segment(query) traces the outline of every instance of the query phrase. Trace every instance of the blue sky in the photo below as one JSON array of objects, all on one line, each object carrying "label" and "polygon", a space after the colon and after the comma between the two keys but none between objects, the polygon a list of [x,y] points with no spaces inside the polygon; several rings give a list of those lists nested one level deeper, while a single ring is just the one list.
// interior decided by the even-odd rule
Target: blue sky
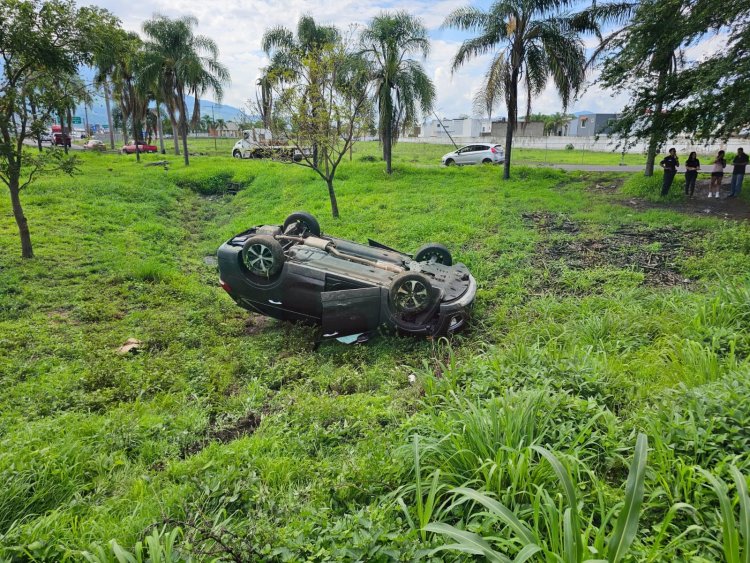
[{"label": "blue sky", "polygon": [[[283,2],[268,0],[153,0],[147,2],[123,2],[119,0],[100,0],[92,3],[108,9],[120,18],[126,29],[140,32],[142,24],[156,12],[171,16],[192,15],[199,19],[198,33],[210,36],[218,43],[221,61],[229,67],[233,84],[225,91],[224,104],[240,107],[254,94],[254,85],[260,73],[259,69],[269,62],[259,46],[264,30],[279,24],[294,29],[299,16],[310,13],[320,23],[335,24],[345,31],[351,24],[365,25],[370,18],[382,11],[403,9],[421,17],[429,31],[432,41],[431,55],[423,64],[436,85],[438,94],[436,108],[441,117],[453,117],[472,113],[472,96],[479,86],[490,57],[476,58],[455,73],[450,73],[450,63],[460,43],[466,36],[454,30],[440,29],[446,15],[455,8],[467,5],[467,2],[448,0],[378,0],[287,0]],[[626,101],[622,98],[614,98],[594,85],[589,87],[568,110],[573,111],[584,110],[610,112],[618,110]],[[534,99],[532,106],[534,112],[552,113],[562,110],[561,102],[550,86],[546,91]],[[489,6],[489,0],[471,3],[482,8]],[[703,50],[698,47],[695,54],[699,57]],[[596,42],[590,37],[588,43],[592,45]],[[525,100],[521,100],[521,107],[525,107]],[[505,114],[503,109],[497,115]]]}]

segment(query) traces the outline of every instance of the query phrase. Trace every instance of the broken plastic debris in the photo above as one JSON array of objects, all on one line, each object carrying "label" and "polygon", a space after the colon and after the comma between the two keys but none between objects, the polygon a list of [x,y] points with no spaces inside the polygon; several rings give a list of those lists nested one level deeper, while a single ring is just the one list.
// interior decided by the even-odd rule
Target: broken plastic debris
[{"label": "broken plastic debris", "polygon": [[336,338],[336,340],[345,344],[350,344],[356,342],[359,337],[362,333],[352,335],[344,336]]}]

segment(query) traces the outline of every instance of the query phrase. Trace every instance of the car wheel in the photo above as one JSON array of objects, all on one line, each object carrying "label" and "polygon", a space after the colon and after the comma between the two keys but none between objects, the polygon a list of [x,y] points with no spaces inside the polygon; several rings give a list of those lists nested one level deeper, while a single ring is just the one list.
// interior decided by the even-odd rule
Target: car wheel
[{"label": "car wheel", "polygon": [[451,166],[455,165],[455,161],[452,159],[447,159],[445,163],[446,166]]},{"label": "car wheel", "polygon": [[448,266],[452,266],[452,256],[447,247],[437,243],[429,243],[419,248],[416,253],[414,259],[418,262],[433,262]]},{"label": "car wheel", "polygon": [[484,158],[486,159],[482,160],[482,164],[492,164],[492,160],[488,158]]},{"label": "car wheel", "polygon": [[240,151],[239,150],[235,150],[232,154],[233,158],[237,159],[241,159],[242,157],[242,155]]},{"label": "car wheel", "polygon": [[270,278],[279,273],[283,265],[285,258],[282,246],[278,241],[271,236],[265,235],[257,235],[249,238],[245,243],[242,250],[241,255],[243,263],[250,272],[256,276],[266,278]]},{"label": "car wheel", "polygon": [[422,312],[428,309],[434,305],[437,295],[427,277],[422,274],[414,272],[404,272],[395,277],[389,291],[390,304],[395,313],[406,314],[414,314]]},{"label": "car wheel", "polygon": [[320,225],[314,216],[306,212],[294,212],[285,219],[283,226],[283,231],[286,232],[289,227],[296,224],[296,233],[301,236],[308,234],[314,236],[320,236],[321,232]]}]

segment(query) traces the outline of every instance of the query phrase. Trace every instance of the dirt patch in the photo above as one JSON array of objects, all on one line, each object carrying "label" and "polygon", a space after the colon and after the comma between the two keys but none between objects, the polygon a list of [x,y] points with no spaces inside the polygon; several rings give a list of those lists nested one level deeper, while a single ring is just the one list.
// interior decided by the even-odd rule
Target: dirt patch
[{"label": "dirt patch", "polygon": [[[596,237],[579,234],[582,226],[563,215],[547,213],[524,214],[525,219],[534,223],[537,229],[546,235],[537,247],[533,260],[535,267],[553,272],[563,266],[571,270],[582,270],[607,267],[637,271],[643,274],[645,284],[653,286],[686,286],[691,283],[680,270],[680,263],[686,258],[697,255],[698,251],[695,241],[702,239],[703,233],[697,230],[686,230],[668,226],[657,228],[626,226],[620,227],[612,233]],[[547,276],[550,285],[555,285],[558,275]]]},{"label": "dirt patch", "polygon": [[608,194],[617,192],[622,186],[625,179],[621,177],[616,178],[601,178],[595,179],[592,185],[587,190],[591,192]]},{"label": "dirt patch", "polygon": [[721,199],[707,198],[704,193],[692,199],[675,202],[652,202],[637,198],[632,198],[620,201],[621,204],[637,211],[645,211],[650,209],[671,210],[683,213],[739,221],[750,220],[750,206],[745,201],[736,199],[726,199],[725,195]]},{"label": "dirt patch", "polygon": [[267,317],[256,314],[250,314],[246,320],[245,323],[244,333],[251,336],[262,332],[269,326],[271,319]]},{"label": "dirt patch", "polygon": [[523,213],[522,217],[527,223],[531,224],[539,230],[546,233],[558,233],[577,234],[580,230],[580,224],[572,220],[567,215],[547,212],[532,212],[530,213]]},{"label": "dirt patch", "polygon": [[[735,198],[727,199],[728,191],[728,183],[725,178],[719,199],[707,197],[710,179],[699,179],[696,183],[696,190],[693,198],[682,195],[684,199],[676,201],[655,202],[636,197],[625,199],[615,199],[615,202],[640,212],[654,209],[675,211],[687,214],[720,218],[730,220],[750,220],[750,204],[744,200]],[[618,192],[623,182],[622,178],[604,182],[598,182],[588,190],[605,195],[612,195]],[[684,180],[677,179],[672,187],[672,193],[683,193]]]},{"label": "dirt patch", "polygon": [[196,454],[201,451],[211,443],[216,442],[223,444],[236,440],[244,436],[252,434],[259,426],[261,422],[261,417],[254,413],[250,413],[231,423],[224,422],[220,423],[213,419],[210,421],[207,433],[203,438],[188,445],[183,448],[180,454],[180,458],[185,458]]}]

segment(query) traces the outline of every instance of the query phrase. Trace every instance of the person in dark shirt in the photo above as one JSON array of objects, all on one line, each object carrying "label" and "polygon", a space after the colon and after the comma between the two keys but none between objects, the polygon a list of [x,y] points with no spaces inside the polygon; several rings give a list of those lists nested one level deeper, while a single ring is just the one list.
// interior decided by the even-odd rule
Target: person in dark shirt
[{"label": "person in dark shirt", "polygon": [[737,153],[732,162],[733,166],[733,172],[731,182],[731,192],[728,198],[733,198],[739,196],[744,178],[746,166],[748,163],[748,156],[742,148],[738,148]]},{"label": "person in dark shirt", "polygon": [[661,195],[664,196],[668,195],[679,165],[679,161],[676,155],[676,148],[670,148],[668,155],[660,163],[660,164],[664,170],[663,187],[662,185]]},{"label": "person in dark shirt", "polygon": [[688,197],[693,198],[698,172],[700,168],[700,161],[698,160],[696,152],[691,152],[685,164],[686,168],[685,177],[685,193]]}]

